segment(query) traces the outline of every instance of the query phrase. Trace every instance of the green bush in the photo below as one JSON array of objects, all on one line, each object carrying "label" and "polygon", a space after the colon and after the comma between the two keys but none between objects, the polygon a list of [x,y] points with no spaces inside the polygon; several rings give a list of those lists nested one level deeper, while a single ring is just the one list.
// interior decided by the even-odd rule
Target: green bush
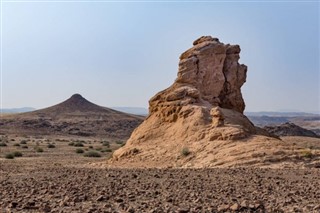
[{"label": "green bush", "polygon": [[105,141],[101,144],[104,146],[110,147],[110,143],[107,141]]},{"label": "green bush", "polygon": [[3,142],[1,142],[0,145],[0,147],[4,147],[8,145],[7,144]]},{"label": "green bush", "polygon": [[6,159],[14,159],[14,155],[11,153],[7,154],[5,156]]},{"label": "green bush", "polygon": [[189,149],[186,147],[185,147],[181,150],[181,154],[184,156],[187,156],[191,153]]},{"label": "green bush", "polygon": [[48,144],[47,147],[50,148],[55,148],[55,145],[53,144]]},{"label": "green bush", "polygon": [[85,153],[84,156],[87,157],[101,157],[101,155],[97,152],[93,151],[89,151]]},{"label": "green bush", "polygon": [[90,146],[87,148],[92,149],[93,149],[93,146]]},{"label": "green bush", "polygon": [[74,146],[74,142],[71,142],[67,144],[70,146]]},{"label": "green bush", "polygon": [[83,147],[84,146],[82,142],[77,142],[73,145],[76,147]]},{"label": "green bush", "polygon": [[308,158],[312,158],[313,156],[312,152],[308,150],[305,150],[301,152],[302,157]]},{"label": "green bush", "polygon": [[21,142],[20,140],[20,144],[27,144],[27,141],[26,140],[22,140]]},{"label": "green bush", "polygon": [[20,146],[20,144],[18,143],[16,143],[12,146]]},{"label": "green bush", "polygon": [[22,147],[21,145],[21,148],[26,149],[28,149],[28,146],[27,145],[23,145]]},{"label": "green bush", "polygon": [[108,148],[101,150],[101,152],[112,152],[112,149]]},{"label": "green bush", "polygon": [[121,141],[115,141],[117,142],[115,143],[120,145],[124,143]]},{"label": "green bush", "polygon": [[35,147],[35,151],[38,152],[44,152],[44,150],[40,147]]},{"label": "green bush", "polygon": [[77,150],[76,148],[76,153],[84,153],[84,150],[80,148],[78,148]]},{"label": "green bush", "polygon": [[15,157],[22,157],[23,155],[21,152],[17,151],[16,151],[12,153],[14,156]]}]

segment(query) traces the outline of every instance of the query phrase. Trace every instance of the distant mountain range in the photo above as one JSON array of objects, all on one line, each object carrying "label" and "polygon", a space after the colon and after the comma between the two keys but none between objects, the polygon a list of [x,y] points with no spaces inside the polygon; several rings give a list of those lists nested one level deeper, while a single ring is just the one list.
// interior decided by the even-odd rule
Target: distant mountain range
[{"label": "distant mountain range", "polygon": [[[246,112],[247,117],[253,122],[255,126],[261,127],[272,126],[279,126],[279,128],[277,131],[280,129],[282,132],[284,127],[286,128],[289,126],[283,126],[283,124],[288,123],[292,123],[303,128],[307,130],[311,130],[319,136],[320,136],[320,114],[307,113],[301,112]],[[292,125],[288,125],[293,129],[294,129]]]},{"label": "distant mountain range", "polygon": [[148,114],[148,110],[146,108],[140,107],[111,107],[112,109],[123,112],[131,114],[141,115],[145,115],[144,116]]},{"label": "distant mountain range", "polygon": [[1,113],[6,113],[4,114],[13,113],[19,113],[28,112],[36,110],[35,108],[29,107],[24,107],[20,108],[6,108],[0,109]]},{"label": "distant mountain range", "polygon": [[[266,111],[262,111],[260,112],[245,112],[244,114],[247,116],[252,117],[259,116],[259,117],[263,116],[272,117],[289,117],[310,116],[320,116],[320,112],[308,113],[310,112],[286,112]],[[141,107],[109,107],[112,109],[123,112],[131,114],[141,115],[145,115],[144,116],[148,114],[148,109]],[[24,107],[20,108],[4,108],[0,111],[5,114],[10,113],[19,113],[28,112],[36,110],[36,108],[30,107]],[[283,122],[287,122],[284,119]]]},{"label": "distant mountain range", "polygon": [[260,112],[245,112],[243,113],[247,116],[262,116],[279,117],[290,117],[307,116],[319,116],[320,114],[320,113],[316,113],[298,112],[278,112],[266,111],[262,111]]}]

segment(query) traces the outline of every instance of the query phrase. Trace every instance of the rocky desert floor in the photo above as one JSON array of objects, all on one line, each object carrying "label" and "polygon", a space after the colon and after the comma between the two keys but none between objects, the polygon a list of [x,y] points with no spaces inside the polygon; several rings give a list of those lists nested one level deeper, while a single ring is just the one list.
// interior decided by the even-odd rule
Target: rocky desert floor
[{"label": "rocky desert floor", "polygon": [[[165,169],[142,169],[92,168],[90,165],[107,160],[113,151],[121,146],[121,142],[98,139],[81,139],[59,138],[2,136],[2,143],[7,144],[0,147],[0,212],[140,212],[270,212],[320,212],[320,169],[315,168],[305,169],[214,168],[210,169],[181,169],[177,168]],[[19,151],[23,156],[16,155],[13,159],[7,159],[9,153],[15,154]],[[101,157],[84,157],[97,155],[91,153],[98,153]],[[83,153],[77,153],[79,149],[83,149]]]}]

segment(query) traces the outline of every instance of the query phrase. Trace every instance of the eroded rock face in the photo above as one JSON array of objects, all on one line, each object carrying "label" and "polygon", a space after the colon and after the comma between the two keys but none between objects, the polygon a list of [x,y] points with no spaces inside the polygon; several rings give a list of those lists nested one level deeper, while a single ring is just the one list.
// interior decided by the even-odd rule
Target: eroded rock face
[{"label": "eroded rock face", "polygon": [[150,107],[150,114],[160,111],[165,111],[163,117],[168,117],[172,114],[176,114],[172,118],[174,121],[177,117],[177,112],[179,112],[182,106],[193,104],[208,106],[218,106],[224,108],[231,109],[243,113],[245,106],[240,89],[246,80],[247,66],[238,63],[240,50],[239,45],[235,45],[223,44],[216,38],[209,36],[203,36],[195,41],[193,47],[182,54],[180,58],[178,76],[173,85],[167,89],[158,93],[149,101]]},{"label": "eroded rock face", "polygon": [[221,140],[236,140],[243,139],[251,135],[256,133],[256,129],[243,113],[245,105],[241,92],[241,86],[246,82],[247,66],[238,63],[240,50],[239,45],[222,44],[217,38],[209,36],[204,36],[193,42],[194,46],[188,50],[181,54],[177,79],[170,87],[158,93],[149,100],[149,116],[133,133],[125,146],[115,152],[113,156],[113,160],[118,160],[124,157],[134,160],[131,149],[139,149],[136,155],[141,158],[145,157],[151,161],[157,161],[154,156],[155,150],[158,149],[161,154],[160,158],[167,156],[167,160],[173,157],[169,154],[175,149],[179,149],[183,146],[193,147],[197,144],[201,150],[206,142]]}]

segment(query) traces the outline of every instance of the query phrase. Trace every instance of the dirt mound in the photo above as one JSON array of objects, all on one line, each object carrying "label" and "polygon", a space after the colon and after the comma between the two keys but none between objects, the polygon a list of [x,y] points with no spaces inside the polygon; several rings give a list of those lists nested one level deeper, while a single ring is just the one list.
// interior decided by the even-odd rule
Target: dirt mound
[{"label": "dirt mound", "polygon": [[194,42],[194,46],[180,56],[178,76],[172,86],[156,94],[149,102],[149,114],[147,118],[133,133],[125,146],[116,151],[109,163],[110,165],[121,166],[152,167],[220,167],[246,165],[270,165],[272,161],[279,162],[287,161],[292,164],[295,154],[290,154],[293,158],[287,159],[285,151],[290,144],[273,137],[263,129],[256,128],[243,113],[245,105],[241,92],[241,87],[246,80],[247,66],[238,63],[240,50],[238,45],[223,44],[216,38],[206,36],[198,39]]},{"label": "dirt mound", "polygon": [[123,139],[128,138],[132,132],[142,121],[143,117],[120,112],[104,107],[99,106],[90,102],[77,93],[65,101],[61,103],[51,107],[26,113],[16,114],[8,116],[4,116],[0,121],[1,133],[25,134],[30,135],[35,135],[39,134],[44,135],[67,135],[88,136],[109,137]]},{"label": "dirt mound", "polygon": [[270,133],[279,136],[299,136],[314,137],[319,138],[319,136],[317,134],[310,130],[305,129],[299,126],[289,122],[276,126],[265,126],[264,129]]}]

